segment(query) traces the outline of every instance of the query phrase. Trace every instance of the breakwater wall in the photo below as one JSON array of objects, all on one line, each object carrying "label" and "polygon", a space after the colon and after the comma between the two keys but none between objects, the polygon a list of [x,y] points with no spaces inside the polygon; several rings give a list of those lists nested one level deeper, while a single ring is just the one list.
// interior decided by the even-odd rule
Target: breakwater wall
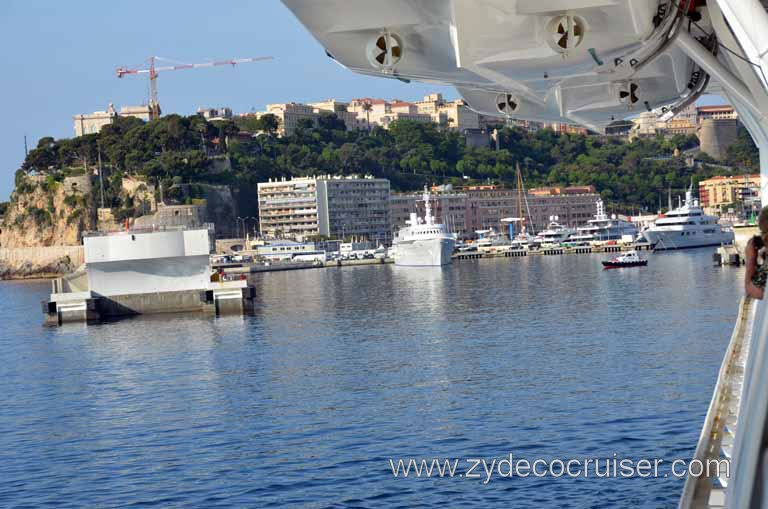
[{"label": "breakwater wall", "polygon": [[6,248],[0,248],[0,279],[4,280],[11,279],[20,279],[54,277],[70,273],[75,270],[84,263],[84,250],[82,246],[47,246],[45,247]]}]

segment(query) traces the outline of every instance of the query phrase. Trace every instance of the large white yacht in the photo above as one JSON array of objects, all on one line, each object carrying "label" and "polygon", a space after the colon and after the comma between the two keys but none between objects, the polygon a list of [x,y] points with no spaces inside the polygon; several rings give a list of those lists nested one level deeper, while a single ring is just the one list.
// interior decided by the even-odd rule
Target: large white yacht
[{"label": "large white yacht", "polygon": [[692,197],[692,188],[688,188],[685,202],[677,208],[660,217],[652,226],[643,231],[643,236],[657,250],[677,249],[729,244],[734,243],[734,231],[719,224],[717,216],[705,215],[697,200]]},{"label": "large white yacht", "polygon": [[571,235],[575,233],[575,230],[563,225],[558,222],[558,216],[550,216],[550,221],[546,229],[542,230],[534,239],[534,242],[541,245],[557,245],[568,240]]},{"label": "large white yacht", "polygon": [[495,245],[500,245],[504,243],[499,233],[492,227],[486,230],[477,230],[474,232],[478,235],[478,239],[474,242],[477,248],[487,248],[491,247]]},{"label": "large white yacht", "polygon": [[609,217],[606,213],[604,204],[602,200],[598,200],[596,204],[597,212],[594,219],[589,220],[585,226],[578,227],[576,233],[570,236],[568,241],[576,243],[597,242],[617,241],[622,240],[628,236],[634,239],[638,232],[636,226],[631,222],[618,218],[614,215]]},{"label": "large white yacht", "polygon": [[430,195],[425,186],[423,198],[425,203],[425,218],[421,218],[415,213],[411,213],[406,227],[399,230],[394,241],[395,253],[395,265],[402,266],[442,266],[450,263],[455,244],[456,238],[454,234],[450,233],[444,225],[435,223],[431,211]]}]

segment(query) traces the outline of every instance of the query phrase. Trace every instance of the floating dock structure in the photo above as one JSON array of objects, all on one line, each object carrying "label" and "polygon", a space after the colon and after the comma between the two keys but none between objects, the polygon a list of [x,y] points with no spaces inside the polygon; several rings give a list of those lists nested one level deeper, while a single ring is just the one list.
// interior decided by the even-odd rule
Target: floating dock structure
[{"label": "floating dock structure", "polygon": [[75,273],[53,281],[50,299],[42,303],[47,324],[58,325],[68,322],[86,322],[144,314],[180,312],[241,313],[252,306],[254,292],[245,279],[211,281],[210,248],[208,229],[179,229],[163,231],[133,231],[105,234],[95,234],[84,237],[85,267]]},{"label": "floating dock structure", "polygon": [[635,243],[633,244],[611,244],[580,246],[556,246],[542,247],[534,249],[522,249],[524,248],[513,249],[508,246],[494,246],[490,248],[481,250],[460,252],[453,255],[453,258],[457,260],[463,260],[504,257],[547,256],[551,256],[575,254],[592,254],[615,253],[634,250],[638,251],[651,250],[652,246],[647,243]]},{"label": "floating dock structure", "polygon": [[[575,254],[592,254],[615,253],[633,250],[641,251],[653,249],[649,243],[634,243],[632,244],[611,244],[580,246],[553,246],[534,249],[514,249],[510,246],[494,246],[475,251],[466,251],[452,254],[452,260],[473,260],[491,258],[507,258],[533,256],[553,256]],[[395,262],[390,258],[371,258],[373,259],[337,260],[322,262],[293,262],[289,261],[264,263],[252,262],[242,262],[214,263],[212,268],[220,270],[226,274],[248,274],[266,272],[307,269],[387,264]]]},{"label": "floating dock structure", "polygon": [[736,266],[740,266],[743,261],[742,257],[738,249],[735,245],[726,245],[719,247],[713,257],[715,263],[721,266],[731,265]]}]

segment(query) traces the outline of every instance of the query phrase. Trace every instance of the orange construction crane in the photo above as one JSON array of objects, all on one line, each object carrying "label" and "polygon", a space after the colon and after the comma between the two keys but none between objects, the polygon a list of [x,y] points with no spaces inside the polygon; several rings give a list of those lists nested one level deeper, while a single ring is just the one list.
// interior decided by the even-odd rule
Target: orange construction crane
[{"label": "orange construction crane", "polygon": [[230,65],[234,67],[239,64],[270,60],[274,58],[269,56],[216,61],[202,63],[190,64],[178,63],[174,65],[160,66],[156,66],[156,61],[161,60],[167,60],[160,57],[152,56],[147,61],[148,67],[131,68],[125,67],[117,67],[117,74],[118,78],[122,78],[127,75],[135,75],[146,74],[149,76],[150,98],[149,102],[150,112],[150,121],[159,118],[161,112],[158,99],[157,86],[157,78],[159,72],[171,71]]}]

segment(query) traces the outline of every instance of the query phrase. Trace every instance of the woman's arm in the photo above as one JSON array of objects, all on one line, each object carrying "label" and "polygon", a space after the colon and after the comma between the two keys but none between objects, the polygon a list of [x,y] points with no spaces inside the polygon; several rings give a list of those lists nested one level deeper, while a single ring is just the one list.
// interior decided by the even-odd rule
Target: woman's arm
[{"label": "woman's arm", "polygon": [[764,294],[764,289],[760,288],[753,283],[752,279],[757,269],[757,252],[754,246],[752,238],[748,243],[745,250],[746,265],[745,276],[745,294],[756,299],[762,299]]}]

